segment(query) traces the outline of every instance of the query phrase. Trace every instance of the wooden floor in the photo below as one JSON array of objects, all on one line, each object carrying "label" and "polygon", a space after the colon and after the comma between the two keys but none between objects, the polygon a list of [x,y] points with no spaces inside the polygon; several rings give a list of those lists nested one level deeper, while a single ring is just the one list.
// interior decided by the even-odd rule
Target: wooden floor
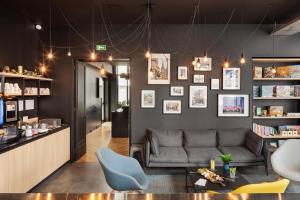
[{"label": "wooden floor", "polygon": [[111,123],[107,122],[102,125],[103,126],[99,128],[88,134],[86,140],[87,140],[86,147],[86,154],[80,158],[77,162],[97,162],[97,159],[95,155],[96,151],[101,147],[108,147],[112,149],[114,151],[122,155],[128,156],[129,154],[129,139],[127,138],[112,138],[111,135]]}]

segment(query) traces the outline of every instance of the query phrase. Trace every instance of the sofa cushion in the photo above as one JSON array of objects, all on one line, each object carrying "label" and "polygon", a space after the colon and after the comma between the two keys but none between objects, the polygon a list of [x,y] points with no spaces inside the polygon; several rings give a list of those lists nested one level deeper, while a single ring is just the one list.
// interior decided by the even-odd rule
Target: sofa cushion
[{"label": "sofa cushion", "polygon": [[150,161],[155,162],[165,162],[182,163],[187,163],[188,161],[187,155],[185,151],[182,147],[160,147],[160,153],[158,157],[156,157],[152,155],[150,155]]},{"label": "sofa cushion", "polygon": [[251,130],[247,128],[237,128],[235,129],[224,129],[218,130],[218,146],[224,147],[239,146],[243,146],[245,142],[246,134]]},{"label": "sofa cushion", "polygon": [[216,147],[217,145],[217,141],[216,130],[184,130],[184,146],[187,147]]},{"label": "sofa cushion", "polygon": [[262,152],[263,146],[263,139],[261,138],[251,131],[251,132],[248,133],[246,138],[245,145],[246,148],[257,156],[260,156]]},{"label": "sofa cushion", "polygon": [[183,142],[182,141],[182,135],[183,135],[181,130],[166,130],[152,129],[147,130],[158,140],[158,145],[161,147],[182,147]]},{"label": "sofa cushion", "polygon": [[221,152],[215,147],[203,147],[201,148],[185,148],[185,150],[186,150],[189,162],[193,163],[206,164],[210,165],[209,164],[211,159],[215,160],[216,164],[221,163],[220,156],[221,156]]},{"label": "sofa cushion", "polygon": [[159,147],[158,140],[155,135],[151,134],[149,136],[149,140],[152,154],[156,157],[160,156],[159,155]]},{"label": "sofa cushion", "polygon": [[219,147],[219,148],[223,154],[231,154],[232,158],[233,158],[233,162],[243,163],[252,162],[257,162],[262,161],[264,160],[263,156],[257,156],[248,150],[247,148],[241,146],[239,147]]}]

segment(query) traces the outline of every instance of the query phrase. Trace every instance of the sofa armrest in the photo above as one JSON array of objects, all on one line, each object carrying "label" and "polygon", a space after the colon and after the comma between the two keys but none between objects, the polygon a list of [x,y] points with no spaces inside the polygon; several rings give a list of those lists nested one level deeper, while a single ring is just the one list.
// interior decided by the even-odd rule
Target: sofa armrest
[{"label": "sofa armrest", "polygon": [[145,141],[144,147],[145,145],[144,149],[145,161],[145,166],[149,167],[147,166],[149,166],[150,158],[149,160],[150,156],[150,151],[151,153],[150,148],[150,143],[148,139],[148,137]]}]

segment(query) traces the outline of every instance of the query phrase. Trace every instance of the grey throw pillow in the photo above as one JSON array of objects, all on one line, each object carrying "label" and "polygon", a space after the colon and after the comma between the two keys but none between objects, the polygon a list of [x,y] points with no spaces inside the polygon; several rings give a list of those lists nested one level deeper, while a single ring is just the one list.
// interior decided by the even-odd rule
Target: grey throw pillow
[{"label": "grey throw pillow", "polygon": [[152,134],[150,134],[149,140],[151,148],[151,151],[155,157],[158,157],[159,155],[159,144],[157,138]]},{"label": "grey throw pillow", "polygon": [[246,137],[245,145],[247,149],[257,156],[260,156],[262,152],[263,146],[263,139],[261,138],[251,131],[249,132],[248,133]]}]

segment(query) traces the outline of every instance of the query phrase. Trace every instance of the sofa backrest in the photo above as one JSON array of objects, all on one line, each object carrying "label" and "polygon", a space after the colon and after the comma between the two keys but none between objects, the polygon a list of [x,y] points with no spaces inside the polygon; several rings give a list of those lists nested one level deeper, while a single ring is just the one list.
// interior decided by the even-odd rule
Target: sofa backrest
[{"label": "sofa backrest", "polygon": [[184,146],[187,147],[216,147],[217,145],[217,131],[215,130],[184,130]]},{"label": "sofa backrest", "polygon": [[164,147],[182,147],[183,143],[183,135],[182,130],[170,130],[152,129],[148,129],[149,134],[150,134],[155,137],[158,141],[159,146]]},{"label": "sofa backrest", "polygon": [[218,146],[228,147],[233,146],[243,146],[245,143],[245,141],[247,134],[250,130],[249,128],[236,128],[234,129],[221,129],[217,131],[218,139]]}]

